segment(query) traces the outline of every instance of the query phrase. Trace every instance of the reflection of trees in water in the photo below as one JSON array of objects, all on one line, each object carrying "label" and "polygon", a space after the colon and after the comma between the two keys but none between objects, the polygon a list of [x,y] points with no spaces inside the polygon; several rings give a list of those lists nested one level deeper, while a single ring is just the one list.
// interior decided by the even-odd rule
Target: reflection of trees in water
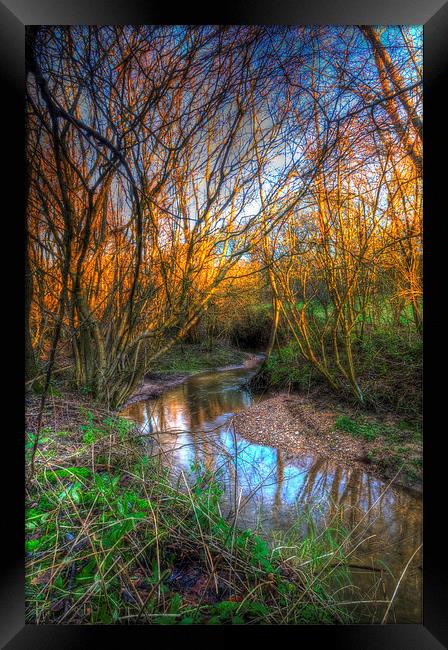
[{"label": "reflection of trees in water", "polygon": [[158,399],[157,401],[147,401],[144,403],[144,407],[146,414],[146,421],[147,425],[148,433],[153,433],[158,428],[154,426],[154,420],[156,419],[157,422],[164,418]]},{"label": "reflection of trees in water", "polygon": [[[196,378],[154,400],[130,405],[125,414],[146,427],[149,433],[179,430],[180,434],[160,433],[156,436],[161,462],[173,464],[175,468],[188,470],[192,460],[211,471],[222,468],[227,486],[224,497],[231,509],[235,507],[241,488],[243,492],[242,505],[248,497],[250,502],[244,507],[246,519],[244,525],[253,526],[258,513],[262,514],[266,526],[276,528],[289,527],[296,519],[298,511],[310,510],[318,529],[336,517],[350,531],[357,526],[356,533],[351,539],[364,540],[356,553],[355,561],[369,565],[382,559],[393,573],[395,577],[385,576],[387,591],[390,596],[402,570],[421,540],[421,502],[404,491],[390,488],[383,493],[387,484],[369,475],[359,466],[349,468],[322,457],[300,457],[286,463],[284,451],[255,445],[237,436],[224,424],[225,414],[233,412],[247,405],[247,395],[235,385],[212,382],[206,383]],[[413,602],[408,609],[418,607],[418,595],[421,589],[421,560],[417,556],[404,579],[401,588]],[[358,584],[366,587],[379,574],[362,572],[355,577]]]},{"label": "reflection of trees in water", "polygon": [[136,402],[136,403],[128,405],[125,412],[126,416],[133,420],[133,421],[137,422],[140,427],[144,427],[145,423],[144,404],[143,402]]},{"label": "reflection of trees in water", "polygon": [[130,406],[125,410],[129,416],[137,420],[140,424],[147,423],[150,431],[161,431],[171,429],[179,429],[182,422],[182,429],[193,432],[200,431],[210,427],[219,417],[226,413],[231,413],[245,405],[247,398],[236,386],[233,390],[219,390],[219,383],[213,391],[213,385],[207,387],[207,391],[191,379],[181,386],[164,394],[158,399],[145,402],[140,402]]},{"label": "reflection of trees in water", "polygon": [[[405,491],[395,489],[369,475],[361,467],[345,468],[330,461],[318,458],[307,467],[307,478],[298,489],[295,501],[302,509],[317,502],[324,512],[314,511],[313,519],[318,525],[327,525],[336,516],[340,516],[350,535],[351,548],[360,543],[354,554],[350,556],[350,562],[361,565],[381,567],[383,562],[389,570],[380,573],[376,571],[358,570],[351,576],[356,587],[369,598],[390,597],[407,562],[421,542],[422,535],[421,516],[421,501]],[[418,620],[421,614],[421,590],[422,580],[420,551],[407,571],[400,586],[401,591],[395,605],[397,620]],[[382,596],[377,593],[380,575],[382,583]],[[276,498],[276,510],[280,506]]]},{"label": "reflection of trees in water", "polygon": [[277,520],[279,515],[281,509],[282,501],[282,492],[284,480],[284,468],[285,470],[284,456],[283,452],[279,449],[277,449],[277,461],[276,465],[277,469],[276,474],[276,488],[274,500],[274,515]]},{"label": "reflection of trees in water", "polygon": [[[214,467],[218,452],[215,446],[217,438],[214,431],[207,435],[213,425],[217,426],[225,414],[233,412],[248,404],[248,395],[239,385],[239,373],[230,373],[192,377],[183,384],[162,394],[157,400],[149,400],[131,405],[126,409],[126,415],[136,421],[145,432],[152,434],[156,446],[167,462],[180,464],[187,471],[191,462],[196,461],[211,471]],[[183,432],[177,441],[173,432]],[[229,463],[229,470],[232,474],[234,470]]]},{"label": "reflection of trees in water", "polygon": [[385,483],[369,475],[360,467],[347,468],[337,465],[330,460],[318,457],[308,466],[306,479],[298,488],[295,501],[302,509],[307,505],[318,504],[323,507],[326,515],[332,516],[343,506],[345,512],[344,519],[348,528],[352,529],[362,522],[361,530],[372,529],[383,542],[393,544],[395,540],[407,538],[410,544],[409,548],[415,548],[421,537],[421,506],[419,501],[404,491],[386,487]]},{"label": "reflection of trees in water", "polygon": [[[213,423],[217,426],[219,419],[223,414],[232,412],[243,406],[247,397],[236,387],[231,390],[224,390],[221,382],[208,381],[204,389],[202,377],[192,378],[177,389],[170,391],[151,404],[152,413],[148,415],[148,419],[152,424],[152,429],[158,431],[180,429],[188,432],[188,438],[191,448],[188,458],[190,463],[194,461],[209,470],[216,469],[219,452],[217,445],[219,438],[214,431],[207,433]],[[172,440],[163,435],[158,437],[159,442],[173,450]],[[182,457],[185,462],[186,454],[185,449],[182,454],[175,454],[178,458]],[[233,473],[233,468],[229,462],[229,471]]]},{"label": "reflection of trees in water", "polygon": [[337,503],[339,495],[342,475],[342,468],[339,466],[337,466],[334,475],[332,483],[329,491],[330,497],[332,503]]},{"label": "reflection of trees in water", "polygon": [[[266,485],[275,484],[272,513],[274,517],[293,515],[295,510],[287,504],[293,502],[301,509],[319,502],[323,515],[332,517],[343,505],[345,525],[350,529],[362,522],[361,530],[372,529],[377,536],[372,544],[378,544],[377,539],[381,539],[386,546],[394,544],[394,540],[409,539],[409,546],[400,544],[400,555],[419,542],[421,535],[421,513],[418,500],[412,498],[405,492],[390,489],[379,499],[385,484],[370,476],[360,467],[346,468],[322,457],[318,457],[313,460],[308,457],[304,463],[297,465],[298,470],[305,473],[305,480],[297,482],[285,480],[285,464],[284,453],[280,450],[269,450],[266,460],[258,454],[256,462],[250,452],[252,446],[244,440],[235,446],[233,442],[228,450],[231,457],[226,460],[223,450],[219,448],[220,438],[216,431],[207,432],[207,427],[225,413],[231,412],[244,405],[245,394],[238,390],[223,390],[219,382],[202,385],[202,380],[190,381],[157,400],[128,406],[127,414],[140,422],[145,421],[151,423],[150,429],[165,430],[180,428],[188,432],[178,438],[170,434],[158,435],[159,443],[165,452],[174,453],[178,463],[184,465],[194,460],[209,470],[223,466],[229,483],[235,487],[237,482],[248,495],[263,480]],[[291,488],[297,489],[297,494],[291,494]],[[188,444],[188,450],[179,448]],[[297,467],[294,462],[288,469]]]},{"label": "reflection of trees in water", "polygon": [[278,507],[281,503],[281,497],[284,478],[284,459],[283,452],[279,449],[277,449],[277,485],[276,489],[275,502]]},{"label": "reflection of trees in water", "polygon": [[224,390],[222,385],[219,381],[208,383],[206,389],[202,388],[199,381],[190,380],[184,384],[184,403],[182,407],[188,410],[192,431],[201,430],[224,414],[233,412],[244,405],[244,395],[236,385],[229,390]]},{"label": "reflection of trees in water", "polygon": [[312,497],[319,493],[319,486],[315,484],[318,480],[322,481],[322,476],[325,476],[325,472],[322,470],[326,461],[322,457],[318,457],[308,470],[305,481],[303,483],[297,495],[296,500],[298,504],[302,505],[306,502],[310,501]]},{"label": "reflection of trees in water", "polygon": [[303,483],[297,495],[297,502],[302,504],[317,502],[325,498],[331,507],[336,508],[343,503],[348,504],[352,510],[367,510],[364,506],[372,503],[370,478],[360,467],[344,468],[323,457],[318,457],[308,468],[306,479]]},{"label": "reflection of trees in water", "polygon": [[191,438],[193,442],[194,452],[194,459],[197,464],[209,471],[213,471],[214,468],[215,450],[210,438],[205,431],[194,430],[191,434]]}]

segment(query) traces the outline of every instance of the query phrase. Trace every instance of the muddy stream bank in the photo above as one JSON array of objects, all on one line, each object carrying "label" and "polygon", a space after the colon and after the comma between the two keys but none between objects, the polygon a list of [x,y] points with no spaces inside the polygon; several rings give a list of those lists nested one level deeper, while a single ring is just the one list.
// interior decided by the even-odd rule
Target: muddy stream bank
[{"label": "muddy stream bank", "polygon": [[[306,444],[306,431],[324,425],[307,406],[294,412],[297,432],[282,426],[281,409],[275,414],[271,395],[253,395],[246,385],[261,358],[251,356],[243,367],[234,367],[175,378],[169,387],[156,377],[151,390],[136,396],[120,413],[133,420],[148,434],[148,453],[160,455],[162,461],[172,468],[174,478],[182,471],[187,474],[199,466],[217,472],[224,489],[221,506],[224,514],[238,512],[239,527],[260,528],[274,545],[279,532],[285,532],[298,521],[305,510],[309,511],[317,530],[337,516],[352,533],[353,546],[359,545],[349,559],[352,581],[364,600],[379,601],[389,599],[409,559],[421,543],[422,529],[422,501],[419,493],[390,485],[370,472],[360,463],[351,462],[347,451],[342,448],[330,453],[316,445]],[[417,553],[402,580],[387,622],[421,623],[421,591],[422,585],[421,554]],[[356,607],[360,620],[381,620],[386,604],[377,602]],[[259,437],[246,427],[245,409],[258,417]],[[349,597],[341,591],[341,599]]]}]

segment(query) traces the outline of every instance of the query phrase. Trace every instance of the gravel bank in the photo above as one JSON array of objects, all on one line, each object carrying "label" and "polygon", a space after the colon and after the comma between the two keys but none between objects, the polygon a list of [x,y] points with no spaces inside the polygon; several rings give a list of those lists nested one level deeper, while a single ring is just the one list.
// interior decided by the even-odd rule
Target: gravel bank
[{"label": "gravel bank", "polygon": [[[326,405],[316,400],[311,396],[283,393],[255,403],[244,411],[233,416],[233,421],[236,432],[254,443],[278,448],[291,456],[299,455],[305,453],[317,454],[336,461],[346,466],[362,466],[363,470],[387,480],[380,466],[371,460],[370,452],[375,449],[381,451],[382,441],[369,442],[336,429],[335,420],[341,412],[336,405]],[[396,483],[419,489],[419,485],[412,484],[404,477],[399,477]]]}]

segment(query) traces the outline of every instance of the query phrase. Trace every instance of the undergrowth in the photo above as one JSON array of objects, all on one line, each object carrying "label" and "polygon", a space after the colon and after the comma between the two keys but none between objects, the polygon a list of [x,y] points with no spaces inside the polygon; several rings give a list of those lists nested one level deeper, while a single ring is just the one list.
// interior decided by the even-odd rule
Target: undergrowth
[{"label": "undergrowth", "polygon": [[[360,340],[355,342],[353,348],[354,363],[358,381],[364,396],[366,409],[384,412],[393,412],[403,418],[410,420],[417,426],[422,416],[422,342],[420,337],[411,331],[399,332],[384,328],[375,332],[371,331]],[[320,385],[328,387],[324,378],[315,368],[301,356],[298,346],[293,340],[274,350],[253,381],[253,386],[260,385],[277,389],[295,389],[307,391]],[[338,396],[351,401],[350,392],[342,382],[339,387]],[[331,368],[332,349],[329,341],[326,353]],[[340,378],[335,369],[334,376]]]},{"label": "undergrowth", "polygon": [[402,475],[399,480],[411,486],[422,481],[422,436],[421,425],[404,420],[391,423],[373,421],[365,417],[352,417],[344,414],[337,417],[335,423],[335,428],[349,434],[356,438],[361,438],[367,443],[366,460],[377,465],[384,478],[392,478],[398,471]]},{"label": "undergrowth", "polygon": [[[191,475],[176,483],[158,459],[144,456],[141,437],[126,419],[98,416],[87,409],[75,432],[59,431],[47,426],[40,434],[35,476],[28,485],[26,521],[26,581],[27,621],[35,623],[65,623],[238,624],[285,624],[349,622],[348,614],[333,598],[335,576],[348,582],[344,559],[344,531],[336,526],[327,528],[324,533],[303,537],[299,533],[273,548],[257,531],[239,529],[236,518],[223,518],[219,505],[222,489],[218,476],[193,466]],[[27,455],[31,449],[33,436],[27,437]]]}]

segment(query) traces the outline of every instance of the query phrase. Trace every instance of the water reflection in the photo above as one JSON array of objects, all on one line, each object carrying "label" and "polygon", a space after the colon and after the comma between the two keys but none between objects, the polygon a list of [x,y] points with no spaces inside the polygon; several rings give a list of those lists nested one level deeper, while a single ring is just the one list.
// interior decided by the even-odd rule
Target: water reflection
[{"label": "water reflection", "polygon": [[[122,414],[136,421],[149,433],[149,453],[158,455],[178,473],[182,470],[189,474],[194,463],[219,473],[225,489],[221,507],[225,515],[238,509],[238,523],[244,527],[261,527],[270,535],[277,530],[287,530],[297,522],[298,515],[306,509],[312,510],[314,523],[318,526],[336,514],[353,533],[353,543],[361,543],[350,559],[354,584],[373,597],[379,598],[378,587],[382,590],[381,597],[390,596],[402,570],[421,541],[421,498],[409,492],[387,487],[386,483],[371,476],[359,467],[350,468],[323,457],[314,455],[289,456],[282,450],[250,443],[234,431],[231,422],[232,414],[250,405],[253,398],[244,383],[254,370],[242,369],[194,376],[183,384],[168,391],[158,399],[132,404]],[[403,579],[393,610],[392,619],[401,622],[421,622],[421,558],[417,556]],[[391,575],[383,569],[385,564]],[[382,581],[377,580],[381,572]]]}]

